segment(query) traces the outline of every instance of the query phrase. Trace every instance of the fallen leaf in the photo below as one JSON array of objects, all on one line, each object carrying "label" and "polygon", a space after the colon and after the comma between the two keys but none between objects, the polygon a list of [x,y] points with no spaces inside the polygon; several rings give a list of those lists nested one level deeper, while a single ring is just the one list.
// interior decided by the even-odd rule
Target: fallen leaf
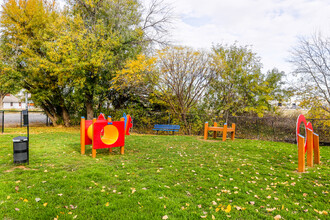
[{"label": "fallen leaf", "polygon": [[12,196],[7,196],[7,199],[10,199],[11,197]]},{"label": "fallen leaf", "polygon": [[23,202],[28,202],[28,200],[26,199],[24,199]]},{"label": "fallen leaf", "polygon": [[133,195],[136,191],[136,189],[135,188],[130,188],[132,189],[132,193]]},{"label": "fallen leaf", "polygon": [[206,218],[208,216],[201,216],[201,218]]},{"label": "fallen leaf", "polygon": [[76,215],[72,218],[75,219],[77,218],[77,215]]},{"label": "fallen leaf", "polygon": [[15,189],[18,194],[19,188],[19,186],[15,186]]},{"label": "fallen leaf", "polygon": [[213,216],[212,214],[212,219],[214,220],[215,218],[214,214]]},{"label": "fallen leaf", "polygon": [[307,195],[307,193],[303,193],[303,196],[306,197]]},{"label": "fallen leaf", "polygon": [[58,196],[62,196],[64,194],[57,194]]},{"label": "fallen leaf", "polygon": [[254,205],[256,203],[253,201],[248,202],[252,205]]},{"label": "fallen leaf", "polygon": [[161,218],[164,220],[168,219],[168,216],[166,215]]},{"label": "fallen leaf", "polygon": [[49,203],[44,203],[43,205],[45,208],[48,204]]},{"label": "fallen leaf", "polygon": [[73,212],[69,212],[67,213],[71,215],[72,213]]},{"label": "fallen leaf", "polygon": [[42,199],[39,198],[35,198],[35,201],[38,202]]},{"label": "fallen leaf", "polygon": [[275,208],[267,208],[265,209],[269,212],[271,212],[277,209]]},{"label": "fallen leaf", "polygon": [[15,208],[15,211],[20,211],[20,209],[19,208]]},{"label": "fallen leaf", "polygon": [[228,213],[231,211],[231,205],[228,205],[226,209],[224,210],[227,214]]},{"label": "fallen leaf", "polygon": [[107,202],[105,206],[109,206],[109,202]]},{"label": "fallen leaf", "polygon": [[276,220],[283,218],[280,216],[282,215],[277,215],[273,218]]}]

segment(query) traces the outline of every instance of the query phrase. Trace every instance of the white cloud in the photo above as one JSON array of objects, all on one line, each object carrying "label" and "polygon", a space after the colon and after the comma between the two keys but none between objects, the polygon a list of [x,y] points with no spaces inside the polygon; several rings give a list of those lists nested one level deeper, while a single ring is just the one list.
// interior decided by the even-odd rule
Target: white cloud
[{"label": "white cloud", "polygon": [[317,31],[325,33],[329,33],[330,27],[330,0],[174,0],[167,0],[165,1],[171,3],[179,19],[175,23],[175,28],[172,34],[174,41],[179,44],[190,46],[197,48],[210,48],[212,44],[223,43],[233,44],[236,40],[240,45],[252,45],[252,50],[258,54],[261,58],[265,71],[275,67],[288,73],[292,70],[291,65],[285,61],[289,58],[289,51],[291,47],[295,46],[298,36],[308,36]]}]

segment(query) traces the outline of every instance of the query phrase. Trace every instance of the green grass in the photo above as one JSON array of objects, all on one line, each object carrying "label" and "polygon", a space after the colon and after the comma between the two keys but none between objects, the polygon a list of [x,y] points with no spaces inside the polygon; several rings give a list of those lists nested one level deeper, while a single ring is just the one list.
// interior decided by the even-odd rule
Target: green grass
[{"label": "green grass", "polygon": [[151,135],[132,135],[126,137],[125,155],[119,155],[119,148],[115,148],[110,155],[107,149],[98,150],[96,160],[91,157],[91,148],[87,146],[86,155],[80,155],[79,129],[75,128],[68,129],[60,128],[33,128],[30,137],[30,165],[25,165],[26,169],[14,169],[12,150],[12,138],[24,132],[22,128],[12,129],[6,134],[0,135],[0,219],[156,219],[161,219],[166,216],[170,219],[199,219],[203,217],[219,219],[274,219],[278,214],[284,219],[327,219],[329,211],[329,164],[330,152],[329,147],[320,147],[322,164],[308,169],[306,173],[297,173],[297,146],[289,144],[254,140],[216,141],[211,140],[205,141],[200,137],[191,136]]}]

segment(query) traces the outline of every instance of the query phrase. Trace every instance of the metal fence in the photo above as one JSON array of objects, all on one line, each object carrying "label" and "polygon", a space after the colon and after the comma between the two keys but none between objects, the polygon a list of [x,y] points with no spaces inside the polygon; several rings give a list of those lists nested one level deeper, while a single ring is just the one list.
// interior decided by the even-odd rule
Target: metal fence
[{"label": "metal fence", "polygon": [[[4,133],[6,127],[22,127],[23,123],[23,118],[22,111],[8,110],[3,110],[1,111],[0,112],[0,121],[1,133]],[[47,115],[42,111],[29,111],[29,124],[32,126],[46,126],[50,125],[50,121]]]},{"label": "metal fence", "polygon": [[[230,127],[232,123],[236,124],[236,138],[266,140],[296,143],[296,129],[297,117],[282,117],[278,116],[266,117],[231,116],[226,119],[212,114],[189,114],[185,115],[187,123],[182,122],[183,115],[175,117],[169,113],[163,112],[144,112],[143,114],[139,113],[139,115],[131,115],[134,122],[134,131],[138,133],[156,133],[152,130],[155,124],[179,124],[181,127],[180,134],[203,135],[205,122],[209,122],[209,124],[213,126],[213,122],[217,122],[218,126],[222,126],[226,121]],[[306,120],[311,122],[315,133],[319,134],[321,143],[323,144],[330,145],[330,119],[307,119]]]},{"label": "metal fence", "polygon": [[[215,121],[221,127],[226,121],[230,127],[233,122],[236,124],[236,137],[246,139],[255,139],[277,141],[294,143],[296,140],[296,117],[283,117],[277,116],[258,118],[260,117],[237,116],[233,116],[226,119],[213,114],[199,114],[173,115],[167,112],[141,111],[134,111],[130,114],[133,120],[133,131],[137,133],[148,134],[156,133],[152,130],[155,124],[177,124],[181,126],[179,134],[188,134],[202,136],[204,131],[204,123],[208,121],[211,126]],[[315,133],[319,134],[321,144],[330,145],[330,119],[306,119],[312,123]],[[2,134],[6,127],[22,126],[22,111],[8,111],[0,111],[0,127]],[[46,114],[42,111],[29,111],[29,120],[31,126],[46,126],[50,125],[50,121]],[[116,111],[107,113],[116,119],[120,118],[124,110]],[[187,123],[182,123],[184,117]]]}]

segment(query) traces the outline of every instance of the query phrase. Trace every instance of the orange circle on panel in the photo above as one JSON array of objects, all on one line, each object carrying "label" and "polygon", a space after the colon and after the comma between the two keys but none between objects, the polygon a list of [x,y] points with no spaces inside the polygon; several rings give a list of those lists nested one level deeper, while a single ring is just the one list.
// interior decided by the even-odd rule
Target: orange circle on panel
[{"label": "orange circle on panel", "polygon": [[109,145],[113,144],[118,140],[119,134],[117,127],[113,125],[106,125],[104,128],[104,135],[102,136],[101,137],[102,142],[107,145]]},{"label": "orange circle on panel", "polygon": [[87,132],[87,134],[90,140],[94,139],[93,138],[93,124],[92,124],[88,127]]}]

